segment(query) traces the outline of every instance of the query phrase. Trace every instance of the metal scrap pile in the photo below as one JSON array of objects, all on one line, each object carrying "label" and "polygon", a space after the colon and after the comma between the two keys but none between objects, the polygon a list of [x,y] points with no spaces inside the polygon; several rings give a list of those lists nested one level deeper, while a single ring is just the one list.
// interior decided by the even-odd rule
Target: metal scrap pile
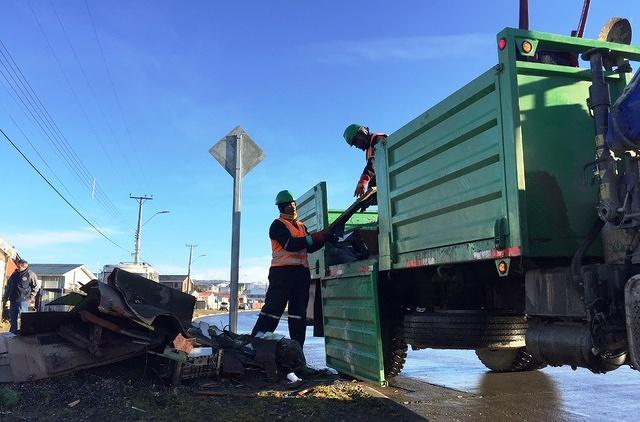
[{"label": "metal scrap pile", "polygon": [[81,293],[70,293],[49,304],[72,306],[69,312],[35,312],[21,314],[21,333],[17,336],[7,333],[0,336],[0,382],[23,382],[61,375],[82,369],[99,366],[123,360],[169,344],[180,333],[186,334],[185,328],[190,326],[196,299],[192,296],[167,287],[140,276],[116,268],[105,283],[94,280],[81,287]]},{"label": "metal scrap pile", "polygon": [[157,364],[153,371],[168,382],[177,384],[186,379],[227,375],[240,376],[252,373],[259,373],[271,381],[276,381],[295,371],[308,369],[302,350],[297,342],[269,333],[256,337],[233,334],[202,322],[193,325],[192,320],[196,298],[192,296],[120,269],[115,269],[104,284],[95,279],[80,288],[81,292],[68,294],[49,304],[71,306],[70,311],[22,313],[20,335],[5,333],[0,336],[0,382],[23,382],[52,377],[128,359],[148,352]]},{"label": "metal scrap pile", "polygon": [[301,347],[296,341],[271,333],[260,334],[255,337],[221,330],[204,322],[195,323],[187,330],[188,339],[179,334],[171,345],[167,346],[163,353],[150,352],[176,362],[171,372],[167,376],[171,376],[171,383],[177,384],[184,380],[203,377],[210,377],[257,375],[273,382],[278,381],[284,377],[297,371],[307,373],[314,370],[307,368],[305,358]]}]

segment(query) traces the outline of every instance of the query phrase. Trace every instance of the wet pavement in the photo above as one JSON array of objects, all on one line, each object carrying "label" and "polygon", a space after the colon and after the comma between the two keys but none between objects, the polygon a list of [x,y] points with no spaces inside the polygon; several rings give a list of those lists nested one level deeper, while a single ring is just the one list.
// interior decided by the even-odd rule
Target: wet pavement
[{"label": "wet pavement", "polygon": [[[389,387],[379,390],[426,419],[436,421],[463,420],[510,421],[514,420],[539,421],[634,421],[640,419],[640,402],[636,396],[640,385],[640,372],[624,367],[607,374],[593,374],[585,369],[572,370],[568,367],[548,368],[533,372],[497,374],[489,373],[476,357],[473,351],[427,349],[410,352],[402,374],[392,380]],[[308,328],[304,350],[308,361],[313,367],[323,367],[325,363],[323,338],[312,338],[312,327]],[[239,313],[239,332],[244,333],[250,332],[257,318],[257,312]],[[227,315],[218,315],[204,318],[219,325],[227,324]],[[288,336],[286,319],[281,321],[276,332]]]},{"label": "wet pavement", "polygon": [[640,419],[640,403],[637,399],[637,391],[640,386],[640,372],[624,367],[606,374],[594,374],[582,367],[574,371],[570,367],[548,368],[538,371],[519,373],[489,373],[472,351],[427,349],[418,351],[410,351],[402,376],[392,380],[391,385],[396,386],[408,396],[409,408],[434,420],[439,420],[424,405],[422,411],[411,401],[420,400],[421,394],[430,389],[422,384],[428,383],[435,388],[440,387],[458,392],[450,400],[431,407],[431,411],[446,410],[445,417],[459,417],[464,420],[473,416],[473,420],[509,420],[513,418],[524,420],[609,421],[634,420]]}]

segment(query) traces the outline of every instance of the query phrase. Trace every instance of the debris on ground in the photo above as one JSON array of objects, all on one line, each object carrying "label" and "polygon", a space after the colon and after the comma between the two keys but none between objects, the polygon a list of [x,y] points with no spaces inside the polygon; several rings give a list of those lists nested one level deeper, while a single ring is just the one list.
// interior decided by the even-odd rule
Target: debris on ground
[{"label": "debris on ground", "polygon": [[[239,420],[282,420],[291,417],[323,421],[365,421],[378,420],[383,415],[396,421],[420,420],[416,415],[392,401],[378,399],[368,393],[364,383],[336,378],[318,377],[304,379],[304,388],[289,390],[280,383],[269,383],[262,375],[252,376],[192,379],[179,386],[166,385],[155,374],[151,360],[157,356],[143,354],[113,365],[97,367],[63,376],[7,386],[18,399],[9,407],[0,406],[0,420],[6,421],[71,420],[76,421],[111,420],[133,421],[140,420],[166,421]],[[67,404],[79,399],[79,403],[72,408]],[[209,391],[207,395],[195,393],[199,391]]]},{"label": "debris on ground", "polygon": [[294,389],[311,369],[307,367],[302,349],[296,341],[270,333],[260,333],[256,336],[235,334],[201,322],[192,324],[195,297],[120,269],[115,269],[104,284],[95,279],[80,288],[81,292],[74,292],[59,298],[50,304],[72,306],[68,312],[36,312],[23,314],[19,336],[7,333],[0,336],[0,383],[18,383],[48,378],[129,359],[146,353],[154,356],[151,360],[154,371],[168,384],[179,385],[182,381],[208,377],[261,375],[269,382],[284,382]]},{"label": "debris on ground", "polygon": [[186,334],[186,327],[190,326],[195,300],[193,296],[169,288],[140,276],[116,268],[105,284],[94,279],[80,288],[81,292],[70,293],[49,304],[73,306],[68,312],[29,312],[21,314],[21,325],[19,335],[4,332],[0,337],[0,382],[15,383],[30,381],[68,374],[80,370],[128,359],[167,344],[180,333]]},{"label": "debris on ground", "polygon": [[20,334],[0,333],[0,384],[0,414],[3,420],[92,420],[96,419],[147,420],[203,420],[236,420],[241,417],[253,420],[280,419],[285,415],[292,414],[316,420],[371,420],[383,413],[399,420],[413,420],[414,415],[390,401],[381,401],[367,393],[366,388],[357,383],[346,382],[332,369],[319,370],[307,366],[303,351],[297,342],[273,333],[260,333],[256,336],[235,334],[204,322],[191,322],[196,298],[117,268],[105,283],[94,280],[81,287],[81,292],[63,296],[52,304],[71,306],[68,312],[45,312],[23,313]]}]

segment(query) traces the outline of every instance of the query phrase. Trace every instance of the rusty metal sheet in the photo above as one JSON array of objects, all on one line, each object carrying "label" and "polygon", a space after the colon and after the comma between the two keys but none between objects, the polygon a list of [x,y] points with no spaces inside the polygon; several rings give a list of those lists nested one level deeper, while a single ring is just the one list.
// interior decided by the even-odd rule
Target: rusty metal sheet
[{"label": "rusty metal sheet", "polygon": [[[127,359],[145,352],[146,345],[128,342],[103,348],[103,356],[99,358],[92,356],[86,351],[69,344],[59,336],[51,335],[15,336],[9,333],[1,333],[0,338],[0,351],[6,349],[7,353],[0,353],[0,382],[9,382],[18,383],[37,380],[70,373],[80,370],[104,365]],[[44,341],[40,341],[40,337],[45,337]]]},{"label": "rusty metal sheet", "polygon": [[121,295],[113,288],[105,283],[99,282],[98,286],[100,294],[100,300],[98,310],[103,313],[121,317],[130,318],[134,316],[132,312],[123,300]]},{"label": "rusty metal sheet", "polygon": [[168,287],[135,274],[116,268],[110,275],[107,283],[123,295],[125,303],[139,319],[149,324],[158,325],[155,320],[163,316],[161,323],[167,327],[177,323],[182,331],[191,324],[196,298],[193,296]]}]

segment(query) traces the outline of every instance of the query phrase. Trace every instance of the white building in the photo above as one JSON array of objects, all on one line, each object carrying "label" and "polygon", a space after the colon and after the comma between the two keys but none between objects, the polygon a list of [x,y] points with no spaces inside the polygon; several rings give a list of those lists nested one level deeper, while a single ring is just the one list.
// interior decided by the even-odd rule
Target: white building
[{"label": "white building", "polygon": [[159,271],[149,264],[145,262],[137,263],[139,264],[131,263],[126,263],[122,262],[122,263],[111,265],[106,265],[103,267],[103,271],[99,280],[106,283],[108,276],[112,273],[115,268],[118,268],[134,274],[140,275],[155,282],[159,282],[160,276]]},{"label": "white building", "polygon": [[41,289],[41,300],[40,309],[45,311],[64,310],[64,307],[48,307],[44,305],[72,291],[78,291],[81,286],[96,278],[94,274],[84,265],[80,264],[29,264],[29,269],[37,275]]},{"label": "white building", "polygon": [[266,286],[262,286],[258,287],[254,287],[245,291],[246,296],[250,299],[255,299],[264,301],[264,300],[266,296]]},{"label": "white building", "polygon": [[203,291],[201,292],[195,291],[191,294],[196,298],[196,309],[206,309],[215,310],[219,309],[219,305],[221,298],[211,291]]}]

